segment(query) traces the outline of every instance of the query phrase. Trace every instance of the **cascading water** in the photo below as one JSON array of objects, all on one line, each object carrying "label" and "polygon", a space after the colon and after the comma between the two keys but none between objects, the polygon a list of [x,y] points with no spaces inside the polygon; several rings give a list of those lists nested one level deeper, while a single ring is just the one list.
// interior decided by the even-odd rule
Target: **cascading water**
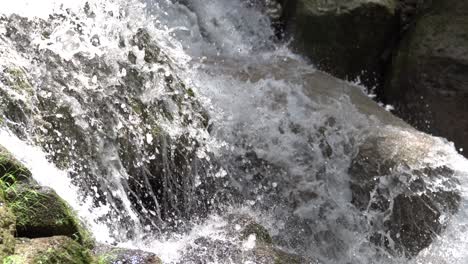
[{"label": "cascading water", "polygon": [[[278,41],[261,4],[240,0],[145,0],[46,1],[37,7],[37,1],[21,0],[7,6],[4,13],[29,17],[30,20],[15,16],[0,18],[0,51],[2,78],[0,85],[2,122],[0,126],[0,142],[31,168],[36,179],[42,184],[53,188],[76,209],[88,223],[99,241],[156,252],[167,263],[250,263],[248,253],[240,259],[234,256],[238,250],[249,249],[250,244],[236,241],[224,230],[227,223],[223,215],[234,213],[247,214],[269,229],[277,244],[286,250],[308,257],[321,263],[408,263],[409,259],[390,256],[383,248],[369,241],[371,215],[366,215],[352,204],[349,169],[360,145],[371,135],[377,134],[383,126],[379,120],[363,114],[347,94],[334,94],[326,89],[307,91],[307,86],[314,85],[316,69]],[[432,244],[410,261],[416,263],[466,263],[468,200],[468,162],[457,154],[452,145],[441,139],[437,139],[426,163],[448,165],[460,183],[461,202],[459,211],[450,221],[446,230]],[[209,238],[216,242],[203,249],[197,244],[200,238]]]}]

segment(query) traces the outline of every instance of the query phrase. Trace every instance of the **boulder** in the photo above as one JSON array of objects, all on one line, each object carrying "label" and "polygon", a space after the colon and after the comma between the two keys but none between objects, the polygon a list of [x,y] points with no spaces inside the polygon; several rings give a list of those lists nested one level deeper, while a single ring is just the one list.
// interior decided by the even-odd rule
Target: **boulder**
[{"label": "boulder", "polygon": [[466,104],[468,96],[468,37],[466,29],[468,28],[468,6],[467,1],[441,0],[434,1],[430,11],[419,17],[407,32],[394,56],[385,87],[383,92],[388,103],[394,105],[397,114],[420,130],[439,136],[443,136],[454,142],[457,148],[467,157],[468,151],[468,108]]},{"label": "boulder", "polygon": [[22,238],[18,239],[16,243],[15,254],[5,258],[3,263],[14,264],[35,264],[39,263],[56,264],[68,263],[71,264],[87,264],[92,263],[93,260],[89,250],[83,247],[69,237],[61,236],[56,236],[52,237],[38,238],[32,239]]},{"label": "boulder", "polygon": [[[362,132],[362,137],[355,143],[357,152],[348,154],[353,157],[349,169],[351,188],[352,204],[361,211],[369,223],[369,240],[396,255],[412,257],[430,244],[438,234],[441,234],[453,215],[458,211],[460,200],[459,185],[449,162],[451,156],[456,154],[455,150],[444,140],[418,131],[377,104],[357,87],[319,71],[298,75],[304,84],[304,93],[314,101],[324,104],[331,104],[338,98],[347,97],[357,112],[354,116],[363,115],[370,123],[361,128],[369,132]],[[309,201],[317,200],[314,193],[295,194],[294,205],[299,208]],[[291,61],[285,61],[286,65],[274,65],[280,68],[293,68],[300,73],[300,66]],[[257,78],[267,73],[259,72]],[[278,74],[286,74],[275,70],[271,70]]]},{"label": "boulder", "polygon": [[287,1],[287,9],[290,17],[286,17],[287,23],[287,29],[295,39],[295,47],[302,53],[309,57],[315,66],[340,78],[355,80],[359,78],[365,84],[371,86],[376,84],[381,80],[387,49],[391,47],[395,34],[398,30],[398,18],[396,14],[396,5],[394,0],[354,0],[350,1],[336,0],[329,1],[311,0],[299,0],[295,1]]},{"label": "boulder", "polygon": [[365,95],[356,87],[319,72],[316,72],[302,77],[309,84],[304,92],[312,98],[323,96],[330,98],[338,98],[342,95],[347,95],[358,112],[376,121],[372,126],[369,133],[358,146],[358,150],[353,159],[349,170],[351,185],[352,202],[368,219],[370,231],[369,239],[374,243],[385,248],[392,254],[412,257],[431,244],[435,237],[442,232],[453,214],[457,212],[460,201],[458,183],[454,176],[454,172],[446,161],[456,152],[444,140],[419,132],[378,105]]},{"label": "boulder", "polygon": [[391,253],[408,257],[412,257],[431,244],[434,239],[442,232],[451,216],[457,212],[460,201],[460,196],[457,190],[458,181],[453,177],[454,171],[444,165],[436,166],[428,162],[431,149],[438,144],[436,139],[425,134],[412,131],[407,131],[395,129],[388,129],[370,137],[360,146],[359,151],[350,168],[352,194],[353,198],[352,203],[361,210],[366,212],[371,229],[370,241],[388,249]]},{"label": "boulder", "polygon": [[[441,233],[451,218],[458,210],[460,199],[459,186],[451,166],[451,157],[456,156],[456,152],[450,144],[442,139],[419,132],[401,119],[387,111],[370,98],[358,87],[320,71],[304,70],[301,62],[285,59],[267,65],[255,65],[247,72],[240,70],[235,74],[240,78],[244,78],[253,82],[269,77],[273,72],[276,78],[286,78],[290,84],[298,83],[302,85],[304,94],[319,105],[328,107],[338,105],[340,113],[332,112],[332,116],[323,124],[325,129],[333,129],[337,127],[342,132],[350,128],[342,126],[339,114],[343,114],[347,119],[347,112],[352,112],[353,119],[347,124],[362,131],[354,139],[350,146],[342,144],[346,157],[351,157],[349,171],[351,187],[350,192],[350,201],[369,224],[369,240],[396,255],[413,256],[431,243],[436,235]],[[300,213],[301,207],[305,209],[312,204],[319,206],[320,198],[309,186],[294,187],[291,182],[290,189],[295,188],[295,192],[282,199],[291,201],[289,208],[293,208]],[[319,241],[331,240],[329,256],[337,256],[346,250],[347,245],[342,243],[339,235],[334,234],[334,230],[325,230],[321,233],[316,233],[314,224],[306,223],[312,235],[316,234]],[[324,144],[319,144],[326,162],[334,154],[336,147],[327,151],[327,138],[323,134]],[[317,180],[334,176],[318,171]],[[299,237],[308,232],[305,227]],[[344,245],[338,251],[336,245]],[[274,174],[269,173],[267,177],[272,178]],[[300,240],[299,244],[308,243]],[[290,74],[293,68],[295,74]],[[307,128],[299,127],[301,131]],[[282,181],[279,186],[286,184]],[[279,101],[275,107],[283,102]],[[321,248],[326,248],[322,243]]]}]

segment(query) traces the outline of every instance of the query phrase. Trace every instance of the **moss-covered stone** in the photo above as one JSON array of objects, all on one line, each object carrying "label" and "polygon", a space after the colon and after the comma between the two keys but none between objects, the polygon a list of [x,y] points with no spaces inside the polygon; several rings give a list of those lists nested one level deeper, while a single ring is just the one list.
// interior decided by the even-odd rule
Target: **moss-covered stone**
[{"label": "moss-covered stone", "polygon": [[309,57],[318,68],[341,78],[354,79],[360,77],[365,84],[374,85],[382,78],[386,50],[391,47],[392,39],[398,30],[398,19],[396,13],[396,6],[394,0],[353,0],[349,1],[337,0],[328,1],[310,0],[296,0],[295,5],[293,19],[289,17],[291,30],[295,38],[295,45],[297,49]]},{"label": "moss-covered stone", "polygon": [[93,262],[93,260],[89,250],[85,248],[75,241],[68,237],[62,236],[56,236],[52,237],[31,239],[26,239],[24,238],[18,239],[16,243],[15,254],[8,257],[4,260],[4,264],[65,264],[63,263],[72,264],[89,264]]},{"label": "moss-covered stone", "polygon": [[10,152],[0,145],[0,181],[8,184],[12,184],[17,181],[24,181],[29,180],[31,176],[31,172],[21,163],[13,157],[13,156]]},{"label": "moss-covered stone", "polygon": [[60,235],[70,237],[87,246],[91,246],[92,240],[88,232],[82,227],[80,222],[76,215],[68,205],[51,189],[35,186],[24,185],[20,184],[13,190],[7,192],[6,197],[7,203],[16,217],[16,228],[17,236],[33,238],[55,236]]},{"label": "moss-covered stone", "polygon": [[250,223],[245,226],[244,227],[241,232],[241,239],[246,240],[250,235],[254,234],[256,237],[256,241],[259,242],[263,243],[270,244],[272,243],[272,239],[267,229],[258,223],[254,222]]},{"label": "moss-covered stone", "polygon": [[247,215],[243,214],[232,214],[227,217],[229,224],[228,231],[239,237],[239,239],[244,240],[248,239],[250,235],[255,235],[256,241],[263,244],[272,244],[272,239],[267,229],[263,226],[259,224],[251,217]]}]

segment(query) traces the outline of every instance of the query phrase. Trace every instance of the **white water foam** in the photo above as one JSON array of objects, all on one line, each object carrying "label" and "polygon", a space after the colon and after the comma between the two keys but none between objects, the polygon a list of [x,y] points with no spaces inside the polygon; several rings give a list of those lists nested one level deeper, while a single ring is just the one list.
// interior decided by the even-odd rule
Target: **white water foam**
[{"label": "white water foam", "polygon": [[49,15],[63,8],[70,8],[75,10],[83,7],[88,0],[39,0],[41,1],[33,0],[18,0],[12,1],[6,0],[2,0],[0,4],[1,4],[0,14],[10,15],[11,14],[16,14],[27,17],[38,17],[46,19]]}]

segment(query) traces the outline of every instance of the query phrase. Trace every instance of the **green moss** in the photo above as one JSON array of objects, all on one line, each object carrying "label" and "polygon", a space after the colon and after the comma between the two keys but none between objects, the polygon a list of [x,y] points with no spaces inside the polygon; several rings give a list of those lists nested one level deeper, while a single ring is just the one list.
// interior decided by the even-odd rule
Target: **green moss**
[{"label": "green moss", "polygon": [[33,89],[26,76],[24,72],[19,68],[8,68],[10,69],[6,69],[7,79],[7,84],[9,85],[14,89],[18,91],[24,91],[28,93],[28,94],[32,94],[33,93]]},{"label": "green moss", "polygon": [[275,258],[275,264],[299,264],[304,263],[304,261],[301,257],[287,253],[283,251],[277,250],[275,250],[276,255]]},{"label": "green moss", "polygon": [[18,236],[23,237],[45,237],[49,236],[62,235],[70,237],[87,247],[92,247],[93,241],[92,237],[88,231],[84,228],[74,212],[55,192],[49,189],[24,185],[20,185],[13,190],[9,191],[6,195],[8,206],[11,208],[17,219],[16,226]]},{"label": "green moss", "polygon": [[117,255],[118,257],[119,250],[114,249],[114,250],[98,256],[97,257],[95,261],[96,264],[105,264],[114,263],[117,259]]},{"label": "green moss", "polygon": [[15,217],[10,210],[6,206],[1,204],[1,198],[0,201],[0,260],[14,253],[15,243],[14,235],[15,229]]},{"label": "green moss", "polygon": [[140,116],[144,113],[145,107],[145,106],[140,100],[136,99],[130,99],[129,104],[133,111]]},{"label": "green moss", "polygon": [[97,254],[93,263],[96,264],[103,264],[126,263],[135,263],[156,264],[162,264],[162,262],[155,254],[138,250],[132,250],[126,249],[109,247],[104,249],[104,251]]},{"label": "green moss", "polygon": [[21,238],[17,240],[17,246],[15,250],[15,254],[10,256],[7,258],[9,262],[3,264],[74,264],[85,264],[94,263],[90,251],[68,237],[60,236],[55,236],[53,237],[30,239]]},{"label": "green moss", "polygon": [[79,244],[74,241],[67,241],[69,242],[63,245],[59,248],[50,248],[46,251],[40,254],[34,258],[33,263],[42,264],[57,264],[61,263],[78,264],[85,264],[92,263],[92,258],[88,250],[82,248]]},{"label": "green moss", "polygon": [[[18,161],[4,148],[0,145],[0,181],[8,185],[7,186],[13,185],[17,181],[26,181],[30,179],[31,175],[30,171],[22,164]],[[5,185],[2,186],[5,187]]]},{"label": "green moss", "polygon": [[26,264],[26,261],[24,257],[23,256],[15,255],[11,255],[3,259],[3,264]]},{"label": "green moss", "polygon": [[249,223],[249,224],[245,226],[241,233],[241,238],[242,240],[247,239],[253,233],[256,237],[256,241],[268,244],[272,244],[272,239],[268,231],[266,228],[259,224],[255,223]]},{"label": "green moss", "polygon": [[194,91],[190,88],[188,89],[187,90],[187,95],[190,97],[195,97],[195,95]]}]

